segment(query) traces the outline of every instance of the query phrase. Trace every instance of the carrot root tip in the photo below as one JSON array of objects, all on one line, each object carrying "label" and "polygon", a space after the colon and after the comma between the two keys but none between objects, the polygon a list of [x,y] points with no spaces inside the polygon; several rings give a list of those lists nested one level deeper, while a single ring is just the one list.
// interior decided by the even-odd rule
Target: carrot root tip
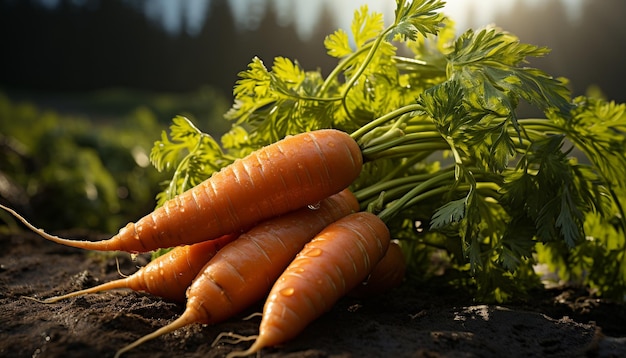
[{"label": "carrot root tip", "polygon": [[113,358],[119,358],[123,354],[139,346],[148,341],[169,333],[195,322],[193,318],[188,315],[183,314],[179,318],[155,331],[142,337],[127,345],[118,350]]},{"label": "carrot root tip", "polygon": [[39,299],[34,297],[28,296],[21,296],[21,298],[26,299],[40,303],[49,304],[47,303],[52,303],[58,301],[56,298],[57,297],[53,297],[45,299]]}]

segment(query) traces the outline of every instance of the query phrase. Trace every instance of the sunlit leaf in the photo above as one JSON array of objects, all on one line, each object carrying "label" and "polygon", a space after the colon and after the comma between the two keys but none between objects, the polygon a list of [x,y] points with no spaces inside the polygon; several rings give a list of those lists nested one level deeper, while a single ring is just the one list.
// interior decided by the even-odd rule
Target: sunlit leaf
[{"label": "sunlit leaf", "polygon": [[425,35],[431,33],[435,34],[444,19],[444,15],[437,11],[444,6],[444,2],[439,0],[416,0],[412,1],[402,0],[396,0],[395,25],[392,30],[388,35],[388,39],[392,39],[396,37],[400,37],[404,40],[416,40],[418,34]]},{"label": "sunlit leaf", "polygon": [[327,36],[324,41],[325,46],[329,55],[337,58],[341,58],[350,55],[353,51],[350,45],[348,35],[346,31],[342,29],[338,29],[333,33]]},{"label": "sunlit leaf", "polygon": [[382,13],[373,12],[369,12],[367,5],[363,5],[359,10],[355,11],[351,26],[351,31],[357,48],[363,47],[368,42],[373,40],[380,33],[384,25]]}]

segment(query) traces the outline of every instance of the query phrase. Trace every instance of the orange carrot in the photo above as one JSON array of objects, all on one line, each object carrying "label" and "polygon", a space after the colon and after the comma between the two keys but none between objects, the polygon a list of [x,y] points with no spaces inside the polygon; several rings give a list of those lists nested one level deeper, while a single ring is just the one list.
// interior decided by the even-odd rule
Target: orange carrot
[{"label": "orange carrot", "polygon": [[358,144],[347,134],[338,130],[328,129],[298,134],[269,145],[226,167],[199,185],[168,201],[161,207],[134,223],[130,223],[109,239],[97,242],[70,240],[47,234],[28,223],[11,209],[1,206],[23,221],[27,226],[49,240],[69,246],[93,250],[111,251],[118,250],[137,253],[163,248],[195,243],[239,231],[243,227],[249,227],[263,220],[283,214],[317,202],[344,189],[358,177],[362,166],[362,156]]},{"label": "orange carrot", "polygon": [[173,302],[184,302],[186,291],[194,279],[207,262],[223,247],[238,237],[234,234],[221,236],[221,238],[190,245],[179,246],[152,261],[130,276],[78,291],[37,301],[44,303],[51,303],[72,297],[109,290],[126,288],[138,291],[146,292]]},{"label": "orange carrot", "polygon": [[390,290],[398,286],[403,282],[406,270],[406,260],[400,246],[396,241],[391,241],[386,253],[379,263],[374,267],[368,278],[352,290],[349,294],[349,296],[362,298],[381,294]]},{"label": "orange carrot", "polygon": [[312,321],[329,310],[336,301],[364,280],[386,252],[389,242],[389,231],[385,224],[375,215],[368,212],[359,212],[343,218],[330,225],[308,243],[274,284],[265,303],[258,338],[247,351],[231,352],[227,357],[245,356],[260,351],[263,347],[275,345],[293,338],[301,332]]},{"label": "orange carrot", "polygon": [[265,296],[275,281],[304,245],[331,223],[359,209],[358,201],[347,189],[320,202],[319,207],[311,208],[306,207],[282,216],[262,222],[219,251],[209,262],[194,281],[187,292],[188,299],[185,311],[178,319],[154,332],[141,338],[118,351],[115,357],[147,341],[187,325],[195,323],[211,324],[222,321],[238,313]]}]

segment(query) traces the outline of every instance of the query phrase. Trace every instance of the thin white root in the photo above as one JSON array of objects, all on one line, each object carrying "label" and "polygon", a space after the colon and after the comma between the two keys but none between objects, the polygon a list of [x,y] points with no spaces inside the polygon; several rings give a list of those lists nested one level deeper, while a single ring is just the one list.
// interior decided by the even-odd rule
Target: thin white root
[{"label": "thin white root", "polygon": [[243,321],[249,320],[255,317],[260,316],[262,317],[262,312],[257,312],[253,313],[241,319],[243,320],[245,320]]},{"label": "thin white root", "polygon": [[[254,340],[255,342],[246,350],[232,351],[226,355],[226,358],[243,357],[251,355],[256,353],[258,357],[261,350],[265,344],[264,340],[259,340],[259,335],[244,336],[240,335],[230,332],[223,332],[218,335],[214,341],[211,346],[213,347],[219,343],[237,344],[241,342]],[[228,337],[230,339],[224,339],[224,337]]]},{"label": "thin white root", "polygon": [[227,354],[225,358],[245,357],[250,355],[255,354],[260,357],[260,351],[263,347],[255,342],[249,349],[241,351],[233,351]]},{"label": "thin white root", "polygon": [[241,342],[253,340],[259,337],[256,335],[248,336],[244,336],[231,332],[221,332],[215,339],[211,345],[211,347],[215,347],[219,343],[237,344]]},{"label": "thin white root", "polygon": [[125,278],[129,277],[129,275],[127,275],[121,272],[120,267],[119,260],[116,256],[115,261],[116,259],[116,266],[118,274],[122,277]]}]

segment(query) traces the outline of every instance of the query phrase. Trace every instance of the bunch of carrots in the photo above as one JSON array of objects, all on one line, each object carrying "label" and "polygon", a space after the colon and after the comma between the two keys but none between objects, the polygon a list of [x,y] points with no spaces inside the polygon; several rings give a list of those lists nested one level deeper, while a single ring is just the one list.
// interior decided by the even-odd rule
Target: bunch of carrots
[{"label": "bunch of carrots", "polygon": [[[452,42],[453,27],[436,11],[444,5],[440,0],[396,0],[396,20],[384,29],[381,15],[368,14],[366,6],[356,12],[352,29],[358,47],[353,51],[343,30],[330,35],[324,45],[340,62],[325,80],[318,72],[305,72],[294,62],[279,57],[270,72],[256,57],[235,88],[235,105],[225,116],[238,122],[222,139],[227,156],[216,142],[179,116],[173,121],[171,142],[166,135],[155,143],[150,159],[159,171],[171,165],[180,148],[189,149],[155,211],[121,229],[117,235],[100,243],[59,238],[34,227],[12,209],[4,207],[31,229],[52,242],[85,249],[135,253],[174,248],[129,277],[92,288],[42,300],[48,304],[68,297],[117,288],[130,288],[187,304],[184,313],[170,324],[118,350],[116,357],[154,338],[193,323],[212,324],[228,319],[265,298],[258,336],[244,337],[228,333],[237,340],[256,339],[249,349],[231,353],[229,357],[244,356],[291,339],[345,295],[370,295],[387,291],[401,283],[407,266],[401,249],[390,237],[401,238],[421,222],[417,217],[430,217],[429,229],[440,230],[466,271],[478,275],[477,286],[502,298],[504,290],[517,285],[513,280],[528,278],[536,243],[562,243],[572,248],[585,237],[586,214],[600,214],[611,229],[615,218],[625,227],[621,200],[626,155],[614,148],[624,148],[624,107],[592,101],[572,100],[564,82],[536,69],[520,66],[527,56],[540,56],[547,52],[542,48],[520,43],[514,36],[493,28],[468,32]],[[594,163],[588,167],[576,164],[561,147],[567,137]],[[548,119],[518,119],[515,110],[522,100],[537,106]],[[601,234],[594,248],[619,247],[624,240]],[[392,40],[405,41],[416,57],[396,56]],[[431,166],[425,161],[433,154],[451,155],[449,164]],[[604,263],[624,262],[620,249],[611,249]],[[437,249],[444,246],[436,239],[424,243]],[[440,38],[431,44],[425,37],[441,32]],[[557,197],[544,201],[545,192]],[[199,166],[193,158],[203,158]]]},{"label": "bunch of carrots", "polygon": [[213,324],[230,318],[266,297],[258,336],[239,338],[256,340],[248,350],[232,352],[230,357],[251,355],[265,347],[285,342],[303,331],[308,324],[330,309],[337,300],[348,294],[362,296],[380,293],[399,285],[403,279],[406,264],[399,246],[391,240],[387,226],[377,215],[359,209],[359,204],[348,188],[361,172],[363,160],[359,145],[344,131],[324,129],[294,135],[262,148],[224,168],[199,185],[175,197],[135,223],[130,223],[109,239],[97,242],[73,240],[50,235],[35,227],[13,210],[1,205],[39,235],[56,243],[89,250],[139,252],[174,247],[170,252],[157,258],[131,276],[94,287],[40,301],[49,304],[70,297],[112,289],[125,288],[147,292],[173,301],[186,302],[185,312],[171,323],[120,349],[115,357],[147,341],[193,323]]}]

